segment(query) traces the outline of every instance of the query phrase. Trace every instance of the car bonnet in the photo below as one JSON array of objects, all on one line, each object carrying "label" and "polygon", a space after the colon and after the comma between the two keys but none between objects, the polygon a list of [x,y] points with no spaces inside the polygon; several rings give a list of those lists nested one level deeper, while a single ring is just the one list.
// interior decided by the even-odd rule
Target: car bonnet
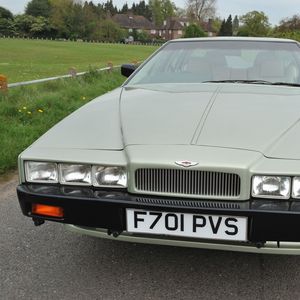
[{"label": "car bonnet", "polygon": [[260,152],[268,157],[277,158],[300,159],[300,142],[297,147],[297,138],[300,128],[299,120],[300,116],[300,89],[291,87],[278,87],[265,85],[231,84],[167,84],[163,85],[132,87],[125,88],[122,93],[121,106],[121,122],[124,141],[125,145],[184,145],[207,146],[242,149]]}]

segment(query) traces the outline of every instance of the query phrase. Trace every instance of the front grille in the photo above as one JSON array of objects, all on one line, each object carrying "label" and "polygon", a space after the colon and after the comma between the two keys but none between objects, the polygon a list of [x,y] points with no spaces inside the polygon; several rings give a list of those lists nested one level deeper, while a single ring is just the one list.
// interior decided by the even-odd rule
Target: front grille
[{"label": "front grille", "polygon": [[135,175],[135,186],[137,191],[167,194],[175,194],[220,197],[236,197],[240,195],[240,178],[238,174],[219,172],[191,170],[169,169],[148,169],[145,168],[136,170]]}]

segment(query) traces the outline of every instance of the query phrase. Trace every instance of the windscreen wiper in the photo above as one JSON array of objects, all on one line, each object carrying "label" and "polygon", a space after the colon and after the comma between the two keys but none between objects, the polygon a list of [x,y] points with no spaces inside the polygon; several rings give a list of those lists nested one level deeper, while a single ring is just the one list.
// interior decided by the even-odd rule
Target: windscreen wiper
[{"label": "windscreen wiper", "polygon": [[283,86],[289,86],[296,87],[300,87],[300,84],[299,83],[295,83],[281,82],[275,82],[273,83],[272,84],[272,85]]},{"label": "windscreen wiper", "polygon": [[243,80],[237,79],[233,79],[231,80],[217,80],[205,81],[202,83],[237,83],[254,84],[273,84],[272,82],[264,80]]},{"label": "windscreen wiper", "polygon": [[235,83],[254,84],[261,84],[270,85],[285,86],[300,87],[300,84],[298,83],[280,82],[274,82],[263,80],[214,80],[210,81],[205,81],[202,83]]}]

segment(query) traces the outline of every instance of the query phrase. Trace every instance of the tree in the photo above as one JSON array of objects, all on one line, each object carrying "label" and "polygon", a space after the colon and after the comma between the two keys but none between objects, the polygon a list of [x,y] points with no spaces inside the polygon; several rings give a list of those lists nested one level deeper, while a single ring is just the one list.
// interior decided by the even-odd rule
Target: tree
[{"label": "tree", "polygon": [[98,4],[96,8],[96,13],[99,18],[105,18],[106,15],[103,4],[99,3]]},{"label": "tree", "polygon": [[185,28],[184,38],[203,37],[207,36],[206,35],[202,28],[198,26],[199,25],[192,23],[194,24],[191,24]]},{"label": "tree", "polygon": [[13,15],[10,11],[3,7],[0,7],[0,36],[11,36],[16,34],[16,30],[15,25],[13,19]]},{"label": "tree", "polygon": [[50,22],[53,28],[54,28],[57,33],[57,37],[64,38],[68,38],[71,36],[72,32],[72,17],[73,17],[71,13],[69,13],[73,11],[73,0],[50,0],[51,7]]},{"label": "tree", "polygon": [[243,36],[264,36],[268,35],[269,32],[271,27],[269,21],[268,16],[267,16],[262,12],[254,11],[252,11],[240,17],[240,21],[242,25],[239,30],[238,35]]},{"label": "tree", "polygon": [[129,11],[128,5],[129,4],[125,3],[120,11],[120,13],[125,14]]},{"label": "tree", "polygon": [[31,0],[27,5],[25,11],[26,14],[29,15],[36,16],[34,17],[42,16],[47,18],[50,14],[50,4],[49,0]]},{"label": "tree", "polygon": [[116,23],[109,19],[108,19],[101,22],[99,33],[99,39],[107,41],[119,41],[124,38],[125,38],[126,35],[124,30],[121,29]]},{"label": "tree", "polygon": [[190,18],[193,20],[200,22],[206,21],[208,19],[214,17],[216,10],[216,0],[187,0],[187,12]]},{"label": "tree", "polygon": [[216,18],[210,20],[212,20],[211,23],[211,27],[212,31],[217,32],[219,32],[221,27],[222,21],[220,18],[216,17]]},{"label": "tree", "polygon": [[7,19],[13,19],[13,14],[7,9],[3,7],[0,7],[0,18]]},{"label": "tree", "polygon": [[40,16],[36,17],[29,15],[24,14],[22,15],[17,15],[14,20],[14,25],[16,33],[16,35],[30,37],[49,37],[53,36],[52,28],[48,18],[47,18]]},{"label": "tree", "polygon": [[239,30],[239,19],[237,15],[234,17],[234,18],[232,26],[233,31],[233,35],[237,35],[237,34]]},{"label": "tree", "polygon": [[224,19],[221,24],[220,31],[219,29],[218,36],[224,36],[225,35],[226,27],[226,23],[225,19]]},{"label": "tree", "polygon": [[220,28],[218,35],[221,36],[232,36],[233,34],[232,17],[230,14],[226,21],[225,22],[225,18],[223,21]]},{"label": "tree", "polygon": [[[93,39],[92,36],[96,29],[99,24],[99,19],[94,8],[94,4],[91,2],[89,3],[85,2],[83,6],[83,7],[80,8],[80,4],[74,4],[73,7],[73,11],[76,6],[78,6],[78,12],[76,13],[77,25],[76,22],[71,25],[71,29],[75,27],[77,28],[77,32],[80,33],[78,37],[88,39]],[[74,34],[73,31],[72,29],[72,34]],[[75,37],[74,35],[73,38]]]},{"label": "tree", "polygon": [[50,25],[48,19],[42,16],[37,16],[39,17],[35,17],[33,22],[30,28],[30,32],[31,36],[36,37],[46,37],[50,31]]},{"label": "tree", "polygon": [[149,0],[149,4],[152,16],[152,20],[155,24],[156,26],[160,26],[163,24],[164,18],[162,11],[162,2],[159,0]]},{"label": "tree", "polygon": [[228,36],[232,36],[233,34],[233,30],[232,17],[230,14],[228,18],[226,21],[226,35]]},{"label": "tree", "polygon": [[15,25],[13,20],[8,18],[0,18],[0,36],[12,36],[16,35],[17,32],[16,31]]},{"label": "tree", "polygon": [[182,8],[178,7],[177,6],[175,12],[175,16],[176,16],[180,18],[182,17],[182,18],[186,17],[186,10]]},{"label": "tree", "polygon": [[175,13],[176,7],[174,3],[169,0],[161,0],[161,8],[164,21],[165,20],[175,15]]},{"label": "tree", "polygon": [[31,27],[34,22],[34,17],[30,15],[22,14],[24,15],[19,15],[15,17],[15,23],[16,29],[19,34],[23,36],[30,36],[30,33]]},{"label": "tree", "polygon": [[104,4],[104,8],[106,13],[110,14],[111,16],[116,14],[117,12],[118,14],[118,10],[117,7],[113,5],[113,1],[111,0],[107,0],[106,4],[105,2]]},{"label": "tree", "polygon": [[300,30],[300,15],[295,15],[289,18],[286,18],[280,21],[279,25],[277,28],[278,31],[283,32],[291,31]]},{"label": "tree", "polygon": [[134,3],[133,2],[131,10],[133,14],[140,15],[141,15],[147,18],[147,19],[151,19],[152,15],[151,12],[149,5],[143,0],[136,4]]},{"label": "tree", "polygon": [[275,27],[270,35],[274,37],[281,38],[285,38],[292,39],[300,41],[300,15],[295,15],[289,18],[286,18],[280,21],[279,26]]},{"label": "tree", "polygon": [[[45,37],[75,39],[119,41],[121,37],[125,37],[125,31],[121,29],[118,25],[111,20],[110,16],[118,12],[117,7],[113,5],[113,0],[104,0],[107,1],[96,5],[90,0],[29,0],[26,10],[26,14],[20,15],[14,17],[12,13],[4,8],[0,7],[0,34],[4,35],[32,37]],[[176,8],[172,0],[150,0],[150,5],[143,0],[137,3],[133,3],[131,9],[135,14],[142,15],[149,19],[152,17],[157,25],[162,25],[164,20],[174,15]],[[136,36],[138,40],[146,40],[150,38],[146,32],[137,32]],[[127,4],[124,4],[121,12],[125,13],[130,10]]]},{"label": "tree", "polygon": [[169,0],[150,0],[149,3],[149,7],[152,15],[151,20],[156,24],[154,25],[160,26],[164,23],[162,22],[175,15],[175,13],[176,7],[174,3]]}]

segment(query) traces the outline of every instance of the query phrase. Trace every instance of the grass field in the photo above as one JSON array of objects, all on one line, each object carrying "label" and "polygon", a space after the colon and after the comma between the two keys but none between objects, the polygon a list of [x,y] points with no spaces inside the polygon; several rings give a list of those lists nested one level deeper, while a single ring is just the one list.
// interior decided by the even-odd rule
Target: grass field
[{"label": "grass field", "polygon": [[122,84],[125,78],[116,71],[111,73],[105,72],[97,73],[91,72],[81,77],[54,81],[46,83],[27,86],[10,89],[7,95],[0,92],[0,139],[1,143],[0,152],[0,175],[4,174],[8,171],[16,168],[18,154],[30,145],[37,138],[64,117],[92,99]]},{"label": "grass field", "polygon": [[79,42],[65,42],[53,41],[33,40],[11,39],[0,39],[0,73],[8,77],[9,83],[31,80],[53,76],[67,74],[70,68],[74,67],[78,71],[87,71],[90,67],[99,68],[107,66],[107,62],[111,61],[115,65],[128,62],[145,60],[157,47],[153,46],[114,44],[89,43]]}]

